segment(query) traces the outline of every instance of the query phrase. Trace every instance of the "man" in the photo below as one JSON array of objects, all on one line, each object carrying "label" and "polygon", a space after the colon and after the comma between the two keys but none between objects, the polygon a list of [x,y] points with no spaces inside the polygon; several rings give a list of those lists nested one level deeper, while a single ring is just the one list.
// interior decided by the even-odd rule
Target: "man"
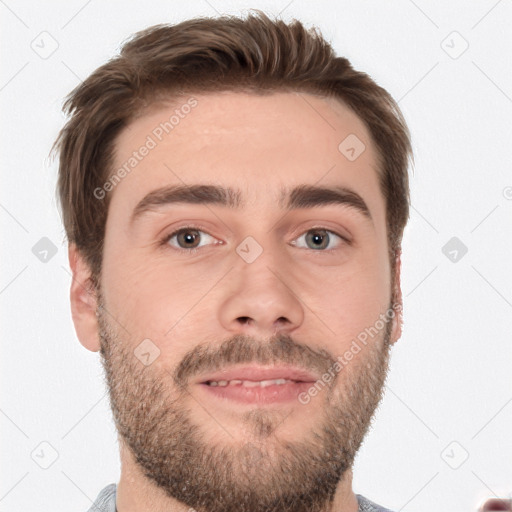
[{"label": "man", "polygon": [[400,245],[409,210],[408,165],[412,157],[409,133],[398,107],[388,93],[334,52],[321,35],[295,21],[288,25],[259,13],[242,18],[193,19],[173,26],[159,25],[137,34],[125,44],[119,56],[99,68],[70,94],[64,108],[71,117],[54,144],[60,155],[58,190],[69,247],[72,316],[79,340],[87,349],[101,353],[120,445],[121,478],[101,491],[90,511],[243,511],[346,512],[387,510],[352,490],[352,464],[382,397],[391,346],[401,335]]}]

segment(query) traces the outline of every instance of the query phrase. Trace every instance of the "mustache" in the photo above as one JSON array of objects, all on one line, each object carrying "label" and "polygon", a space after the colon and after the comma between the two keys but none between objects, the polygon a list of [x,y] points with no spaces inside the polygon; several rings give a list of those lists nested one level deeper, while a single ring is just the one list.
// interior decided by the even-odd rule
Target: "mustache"
[{"label": "mustache", "polygon": [[270,338],[268,342],[263,343],[243,334],[238,334],[223,342],[220,346],[214,347],[210,345],[199,345],[190,350],[183,358],[173,373],[173,379],[177,386],[184,387],[191,378],[206,372],[217,371],[232,365],[254,363],[263,365],[278,364],[286,364],[313,371],[321,375],[325,373],[335,364],[336,360],[328,351],[321,349],[313,349],[307,345],[295,342],[288,334],[278,333]]}]

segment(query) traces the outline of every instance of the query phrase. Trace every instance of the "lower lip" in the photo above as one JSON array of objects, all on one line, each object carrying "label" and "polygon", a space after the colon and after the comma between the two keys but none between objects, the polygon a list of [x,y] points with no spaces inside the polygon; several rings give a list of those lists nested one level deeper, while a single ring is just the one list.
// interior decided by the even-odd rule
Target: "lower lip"
[{"label": "lower lip", "polygon": [[199,385],[210,395],[218,398],[232,400],[241,403],[262,405],[266,404],[283,403],[297,401],[300,394],[307,391],[315,382],[289,382],[279,385],[272,385],[265,387],[247,387],[240,385],[216,386],[212,386],[202,383]]}]

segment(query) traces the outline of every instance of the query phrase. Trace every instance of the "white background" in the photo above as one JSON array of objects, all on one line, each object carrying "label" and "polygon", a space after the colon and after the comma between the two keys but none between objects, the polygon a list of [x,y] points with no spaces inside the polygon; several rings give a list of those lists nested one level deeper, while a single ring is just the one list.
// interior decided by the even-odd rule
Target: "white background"
[{"label": "white background", "polygon": [[[1,448],[0,511],[85,511],[103,487],[119,478],[117,443],[98,354],[87,351],[78,343],[70,317],[69,296],[70,278],[65,239],[55,200],[56,164],[46,158],[64,118],[60,111],[64,95],[114,54],[131,33],[157,23],[180,21],[197,15],[242,14],[249,8],[258,8],[287,20],[296,17],[308,26],[317,25],[339,54],[348,58],[356,69],[366,72],[398,100],[412,132],[416,163],[411,181],[412,203],[411,219],[405,233],[402,282],[405,312],[404,336],[394,347],[385,398],[355,463],[354,490],[395,511],[424,512],[432,510],[459,512],[474,511],[485,496],[510,496],[512,491],[512,236],[511,118],[512,114],[511,1],[316,1],[297,0],[164,2],[77,0],[59,3],[6,0],[0,2],[2,63],[0,77],[2,186],[0,196],[3,256],[0,278],[0,303],[2,308],[1,403],[0,408]],[[458,262],[451,261],[441,250],[451,237],[457,237],[469,250]],[[56,255],[42,263],[31,250],[45,236],[58,248]],[[32,49],[58,43],[56,51],[45,60]],[[47,470],[37,465],[51,462],[52,449],[41,441],[51,445],[59,457]]]}]

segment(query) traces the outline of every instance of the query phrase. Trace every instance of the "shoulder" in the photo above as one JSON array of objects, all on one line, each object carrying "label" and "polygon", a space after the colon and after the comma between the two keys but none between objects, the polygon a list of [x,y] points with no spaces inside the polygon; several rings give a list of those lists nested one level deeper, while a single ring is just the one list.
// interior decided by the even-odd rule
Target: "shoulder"
[{"label": "shoulder", "polygon": [[359,505],[358,512],[392,512],[392,511],[377,504],[359,494],[355,494]]},{"label": "shoulder", "polygon": [[103,489],[101,491],[92,505],[87,512],[116,512],[116,491],[117,487],[115,483],[111,483]]}]

